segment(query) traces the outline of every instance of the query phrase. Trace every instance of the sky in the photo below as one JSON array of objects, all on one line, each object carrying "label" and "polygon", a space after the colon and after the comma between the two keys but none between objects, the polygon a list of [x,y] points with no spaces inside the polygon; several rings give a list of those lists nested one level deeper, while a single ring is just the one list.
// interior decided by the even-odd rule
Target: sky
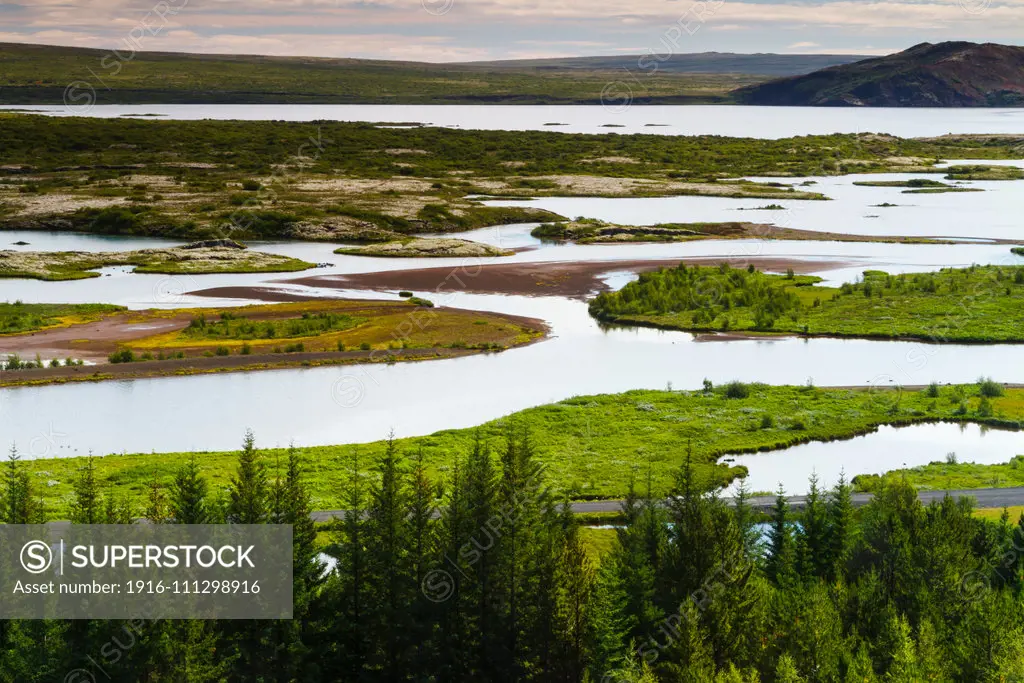
[{"label": "sky", "polygon": [[1024,43],[1024,0],[595,0],[0,0],[0,42],[40,43],[112,49],[393,59],[440,62],[623,54],[636,55],[713,51],[740,52],[887,54],[921,42],[960,40],[1014,44]]}]

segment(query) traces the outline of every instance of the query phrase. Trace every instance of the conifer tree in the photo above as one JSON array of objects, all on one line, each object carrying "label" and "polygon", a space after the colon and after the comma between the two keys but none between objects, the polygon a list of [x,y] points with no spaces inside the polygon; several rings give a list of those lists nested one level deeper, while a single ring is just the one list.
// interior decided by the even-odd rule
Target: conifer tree
[{"label": "conifer tree", "polygon": [[438,615],[434,604],[424,595],[423,584],[437,556],[437,529],[433,520],[437,493],[428,476],[422,448],[416,454],[410,478],[406,537],[408,542],[407,571],[411,581],[413,593],[409,610],[408,638],[412,647],[409,657],[409,669],[414,672],[435,671],[437,646],[433,625]]},{"label": "conifer tree", "polygon": [[437,676],[443,680],[461,680],[471,678],[475,673],[469,663],[478,657],[479,645],[470,626],[477,605],[469,590],[471,578],[466,572],[467,565],[461,555],[470,548],[469,539],[473,531],[464,471],[465,463],[457,459],[446,488],[441,497],[444,503],[437,534],[438,556],[420,584],[422,595],[435,605],[434,609],[437,616]]},{"label": "conifer tree", "polygon": [[560,651],[559,655],[561,679],[574,683],[582,682],[586,668],[586,650],[588,635],[588,624],[592,616],[592,601],[595,579],[595,572],[580,536],[578,523],[572,511],[570,501],[565,501],[562,508],[561,523],[563,535],[555,580],[557,602],[554,629],[555,635],[559,639]]},{"label": "conifer tree", "polygon": [[158,653],[158,664],[166,670],[166,680],[175,683],[217,683],[229,679],[233,666],[237,659],[237,654],[225,652],[221,646],[221,638],[217,628],[217,623],[203,620],[164,621],[165,631],[161,640],[163,647]]},{"label": "conifer tree", "polygon": [[168,506],[169,517],[175,524],[209,524],[213,521],[208,498],[208,484],[206,479],[202,474],[194,454],[188,461],[177,470],[171,485]]},{"label": "conifer tree", "polygon": [[749,502],[751,496],[750,491],[745,479],[741,479],[737,487],[734,502],[734,512],[736,525],[740,535],[743,552],[745,557],[752,562],[760,557],[760,533],[756,525],[756,518]]},{"label": "conifer tree", "polygon": [[855,525],[853,518],[852,487],[846,482],[845,473],[841,473],[837,483],[830,493],[827,504],[829,552],[828,558],[830,567],[827,575],[829,579],[845,578],[846,566],[854,540]]},{"label": "conifer tree", "polygon": [[333,669],[347,672],[355,678],[361,679],[370,655],[369,627],[372,610],[370,591],[371,579],[368,568],[366,523],[363,516],[366,506],[366,498],[358,448],[352,450],[349,463],[349,476],[345,501],[346,509],[341,526],[341,533],[337,546],[337,600],[331,611],[339,616],[334,625],[334,633],[330,638],[337,646],[338,660],[330,665]]},{"label": "conifer tree", "polygon": [[104,512],[102,496],[96,474],[94,458],[90,452],[87,458],[85,464],[73,485],[74,493],[71,509],[71,522],[78,524],[99,524],[103,522]]},{"label": "conifer tree", "polygon": [[243,442],[243,447],[239,453],[237,470],[229,486],[229,498],[226,512],[228,522],[236,524],[264,524],[268,518],[268,495],[269,491],[266,468],[255,446],[252,430],[247,430]]},{"label": "conifer tree", "polygon": [[466,460],[463,470],[463,493],[465,532],[464,543],[455,549],[455,559],[464,578],[461,595],[467,606],[466,640],[475,644],[467,653],[470,667],[474,671],[487,672],[508,654],[502,652],[503,642],[504,615],[498,609],[501,602],[499,597],[500,583],[497,576],[501,563],[505,542],[507,509],[499,509],[497,476],[491,451],[478,430],[474,435],[473,447]]},{"label": "conifer tree", "polygon": [[876,683],[878,679],[874,669],[873,663],[866,644],[862,642],[852,642],[851,646],[852,652],[847,653],[845,666],[846,672],[843,679],[843,683]]},{"label": "conifer tree", "polygon": [[812,473],[810,481],[798,537],[800,552],[798,556],[798,572],[804,580],[824,576],[828,573],[830,556],[828,520],[825,504],[822,500],[816,473]]},{"label": "conifer tree", "polygon": [[595,573],[590,615],[587,624],[587,646],[590,679],[595,681],[608,680],[618,680],[614,676],[625,664],[628,658],[630,641],[626,612],[628,599],[620,578],[620,571],[616,566],[614,551],[600,561]]},{"label": "conifer tree", "polygon": [[768,554],[766,560],[766,573],[775,583],[781,586],[788,585],[793,579],[795,575],[795,554],[794,541],[788,520],[789,514],[789,506],[783,489],[780,484],[773,512],[768,544]]},{"label": "conifer tree", "polygon": [[407,608],[413,590],[407,570],[408,539],[406,535],[407,493],[403,466],[392,435],[387,440],[384,453],[378,463],[378,481],[371,489],[366,523],[367,571],[372,580],[370,587],[371,637],[374,647],[369,667],[378,672],[382,681],[397,681],[407,673]]},{"label": "conifer tree", "polygon": [[7,463],[0,499],[2,506],[0,521],[7,524],[36,524],[44,521],[44,511],[30,476],[23,463],[16,447],[12,445]]},{"label": "conifer tree", "polygon": [[[655,506],[639,500],[635,493],[635,477],[631,476],[628,495],[623,505],[623,514],[628,524],[617,531],[618,543],[603,561],[613,568],[616,576],[615,582],[624,595],[622,624],[627,636],[626,642],[639,642],[649,637],[656,624],[662,617],[662,613],[655,603],[655,571],[651,561],[649,549],[650,543],[649,538],[657,533],[665,534],[660,513]],[[647,529],[653,525],[655,529],[647,534]]]},{"label": "conifer tree", "polygon": [[[713,680],[716,670],[707,636],[702,627],[699,611],[692,601],[688,600],[682,605],[676,618],[665,622],[658,633],[653,637],[652,642],[660,644],[661,652],[653,667],[656,672],[671,680],[681,683],[703,683]],[[649,660],[654,652],[649,648],[646,652]]]},{"label": "conifer tree", "polygon": [[886,673],[885,679],[886,683],[915,683],[922,680],[919,673],[915,645],[911,635],[910,626],[905,617],[899,616],[892,619],[889,626],[889,651],[888,656],[891,662]]},{"label": "conifer tree", "polygon": [[278,476],[273,485],[271,523],[292,525],[293,591],[293,619],[280,621],[275,626],[276,655],[273,662],[278,679],[289,680],[315,679],[320,669],[320,664],[313,655],[311,644],[313,636],[311,632],[312,605],[324,581],[323,576],[324,564],[320,561],[316,541],[316,529],[311,516],[310,498],[305,486],[301,459],[294,446],[289,446],[284,477]]},{"label": "conifer tree", "polygon": [[780,657],[776,666],[775,673],[775,679],[776,683],[805,683],[806,679],[801,675],[796,666],[792,657],[788,654],[784,653]]}]

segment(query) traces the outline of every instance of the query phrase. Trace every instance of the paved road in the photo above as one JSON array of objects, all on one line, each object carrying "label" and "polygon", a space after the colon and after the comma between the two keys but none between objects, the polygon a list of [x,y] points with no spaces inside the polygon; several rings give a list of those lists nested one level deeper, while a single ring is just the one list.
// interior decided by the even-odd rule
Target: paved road
[{"label": "paved road", "polygon": [[[998,508],[1024,505],[1024,486],[1011,488],[991,488],[948,491],[954,498],[967,497],[975,498],[977,508]],[[572,502],[573,511],[577,513],[616,512],[620,510],[622,500]],[[769,510],[775,505],[775,496],[758,496],[750,499],[750,505],[757,510]],[[346,512],[342,510],[316,511],[311,515],[315,521],[325,521],[343,517]],[[918,497],[926,505],[934,501],[942,501],[947,491],[920,491]],[[792,496],[787,498],[791,509],[802,509],[805,504],[806,496]],[[872,494],[854,493],[853,504],[858,507],[866,504],[872,499]]]}]

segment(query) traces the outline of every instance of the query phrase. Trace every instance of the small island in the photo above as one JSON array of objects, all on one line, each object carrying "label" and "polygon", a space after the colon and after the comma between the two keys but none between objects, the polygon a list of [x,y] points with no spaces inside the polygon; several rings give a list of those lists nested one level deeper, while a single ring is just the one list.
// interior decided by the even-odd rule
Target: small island
[{"label": "small island", "polygon": [[0,278],[24,278],[54,281],[83,279],[102,276],[96,269],[114,266],[133,266],[136,273],[176,274],[257,273],[294,272],[314,268],[314,264],[290,257],[249,250],[236,242],[230,246],[219,240],[213,242],[217,246],[207,246],[211,242],[202,242],[180,247],[117,252],[56,252],[0,251]]},{"label": "small island", "polygon": [[1024,333],[1018,322],[1024,310],[1024,267],[974,266],[964,269],[945,268],[937,272],[892,275],[879,271],[865,271],[860,282],[843,284],[840,288],[820,286],[821,279],[815,276],[766,274],[753,268],[736,269],[724,264],[718,267],[682,266],[642,274],[620,291],[601,293],[590,304],[590,314],[604,322],[694,331],[752,334],[789,334],[890,339],[918,339],[934,342],[987,343],[1021,343]]},{"label": "small island", "polygon": [[513,255],[513,251],[467,240],[452,238],[416,238],[362,246],[343,247],[334,251],[338,254],[378,257],[410,258],[475,257],[497,257]]}]

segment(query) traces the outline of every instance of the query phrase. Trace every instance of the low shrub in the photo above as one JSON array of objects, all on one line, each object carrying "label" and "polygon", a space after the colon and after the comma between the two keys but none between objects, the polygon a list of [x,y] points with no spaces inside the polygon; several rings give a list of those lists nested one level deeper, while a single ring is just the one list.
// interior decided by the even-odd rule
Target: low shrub
[{"label": "low shrub", "polygon": [[113,364],[124,363],[130,363],[136,360],[133,350],[125,348],[114,352],[108,356],[108,361]]},{"label": "low shrub", "polygon": [[1003,396],[1005,392],[1004,387],[999,383],[990,378],[981,377],[978,382],[979,395],[986,398],[993,398]]},{"label": "low shrub", "polygon": [[750,397],[750,389],[748,385],[738,381],[734,381],[729,383],[725,386],[724,391],[726,398],[735,399],[744,399]]}]

